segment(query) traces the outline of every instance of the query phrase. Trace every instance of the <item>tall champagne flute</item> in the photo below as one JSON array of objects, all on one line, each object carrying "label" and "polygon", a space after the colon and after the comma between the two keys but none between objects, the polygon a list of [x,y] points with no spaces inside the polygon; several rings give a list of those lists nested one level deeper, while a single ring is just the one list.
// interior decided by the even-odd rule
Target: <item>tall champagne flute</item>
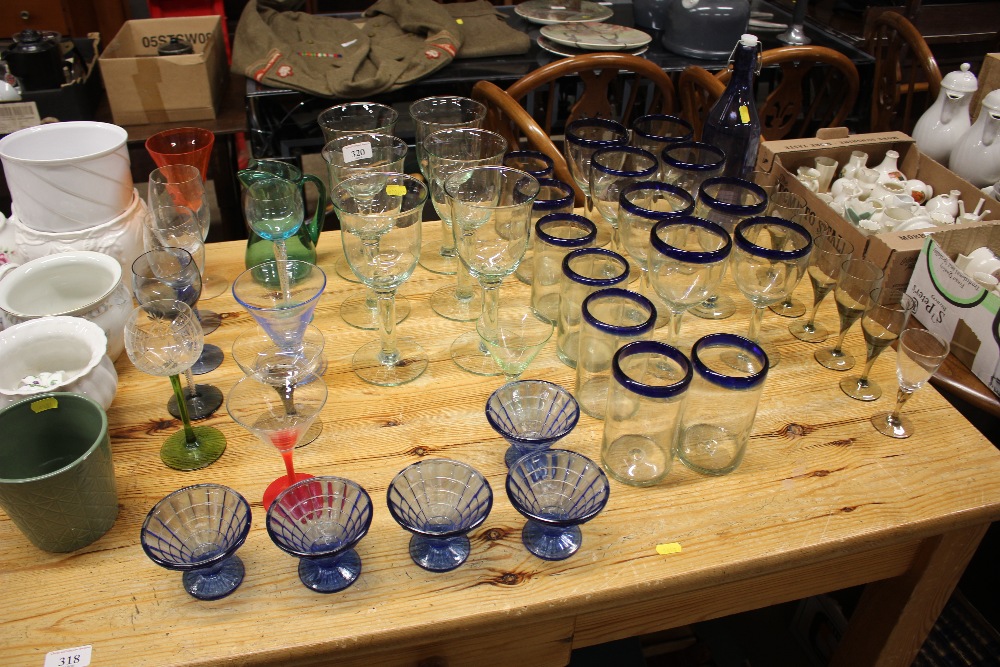
[{"label": "tall champagne flute", "polygon": [[[151,172],[148,179],[147,204],[151,210],[163,206],[186,206],[194,212],[199,224],[203,242],[207,242],[211,221],[211,210],[207,199],[203,176],[197,167],[191,164],[172,164],[159,167]],[[228,281],[222,276],[202,272],[202,299],[216,298],[228,289]]]},{"label": "tall champagne flute", "polygon": [[844,371],[851,369],[855,364],[855,359],[851,354],[843,350],[843,345],[847,332],[854,323],[859,320],[871,302],[872,291],[881,286],[884,275],[882,269],[867,260],[851,258],[842,264],[841,273],[834,291],[835,299],[840,319],[840,333],[835,347],[819,349],[814,356],[821,365],[831,370]]},{"label": "tall champagne flute", "polygon": [[526,251],[532,206],[539,189],[539,181],[525,172],[502,166],[480,166],[454,173],[445,183],[445,190],[451,203],[458,252],[462,262],[479,282],[483,290],[482,321],[475,330],[462,335],[451,346],[452,359],[465,370],[481,375],[497,375],[498,371],[479,334],[492,336],[495,331],[500,287],[504,277],[514,272]]},{"label": "tall champagne flute", "polygon": [[395,292],[410,276],[416,268],[421,248],[421,215],[427,195],[427,187],[415,178],[398,173],[372,172],[351,177],[334,187],[331,192],[331,199],[341,224],[344,252],[353,271],[362,282],[377,293],[380,318],[380,339],[362,346],[353,356],[352,369],[363,380],[380,386],[396,386],[414,380],[426,370],[429,362],[426,352],[413,339],[397,337],[394,309]]},{"label": "tall champagne flute", "polygon": [[[165,299],[182,301],[192,307],[198,301],[202,287],[200,272],[190,253],[182,248],[164,247],[150,250],[137,258],[132,264],[132,276],[133,292],[140,305]],[[222,392],[212,384],[195,384],[192,371],[189,367],[185,372],[187,391],[184,395],[189,416],[195,420],[207,418],[221,406],[223,399]],[[181,414],[175,396],[168,401],[167,411],[176,418],[180,418]]]},{"label": "tall champagne flute", "polygon": [[853,254],[853,244],[835,235],[814,236],[813,250],[810,256],[810,262],[807,272],[812,288],[814,300],[809,317],[806,321],[793,322],[789,327],[790,333],[801,341],[818,343],[826,340],[831,332],[822,324],[815,321],[821,303],[837,284],[844,262]]},{"label": "tall champagne flute", "polygon": [[903,405],[937,370],[949,353],[949,343],[938,335],[919,328],[911,328],[903,331],[898,339],[897,362],[897,377],[899,384],[896,404],[892,412],[877,414],[871,418],[871,423],[883,435],[896,438],[906,438],[912,435],[914,429],[911,419],[900,414]]},{"label": "tall champagne flute", "polygon": [[721,225],[689,216],[680,218],[663,220],[656,223],[650,231],[649,280],[659,299],[665,304],[669,321],[666,342],[676,347],[679,338],[682,316],[689,309],[702,301],[717,289],[725,274],[727,259],[732,249],[731,237]]},{"label": "tall champagne flute", "polygon": [[126,320],[124,327],[127,354],[137,368],[147,374],[169,377],[176,397],[183,428],[167,437],[160,449],[161,460],[169,467],[180,470],[194,470],[206,467],[221,457],[226,447],[226,438],[222,432],[211,426],[192,426],[186,408],[179,375],[196,361],[201,352],[203,338],[197,318],[189,306],[181,301],[164,299],[151,301],[133,310]]},{"label": "tall champagne flute", "polygon": [[300,188],[293,182],[277,177],[255,180],[247,189],[244,201],[244,212],[250,228],[261,237],[274,243],[274,251],[277,262],[279,282],[283,293],[287,294],[289,290],[290,278],[285,271],[287,258],[286,239],[294,235],[304,222],[304,204]]},{"label": "tall champagne flute", "polygon": [[907,325],[910,316],[916,308],[916,301],[908,295],[899,291],[875,289],[871,295],[871,302],[861,319],[862,330],[866,343],[867,359],[861,375],[844,378],[840,384],[841,389],[852,398],[863,401],[874,401],[881,397],[882,391],[878,384],[868,377],[874,363],[883,350],[896,340]]}]

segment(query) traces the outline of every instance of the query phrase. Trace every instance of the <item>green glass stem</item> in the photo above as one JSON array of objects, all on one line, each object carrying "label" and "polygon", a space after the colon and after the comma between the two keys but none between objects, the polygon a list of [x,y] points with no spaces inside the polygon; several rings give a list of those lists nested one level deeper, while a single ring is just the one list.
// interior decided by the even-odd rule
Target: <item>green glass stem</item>
[{"label": "green glass stem", "polygon": [[195,433],[191,425],[187,407],[184,397],[183,391],[179,375],[176,374],[169,377],[177,402],[177,407],[183,426],[185,438],[185,442],[188,447],[198,447],[198,442]]}]

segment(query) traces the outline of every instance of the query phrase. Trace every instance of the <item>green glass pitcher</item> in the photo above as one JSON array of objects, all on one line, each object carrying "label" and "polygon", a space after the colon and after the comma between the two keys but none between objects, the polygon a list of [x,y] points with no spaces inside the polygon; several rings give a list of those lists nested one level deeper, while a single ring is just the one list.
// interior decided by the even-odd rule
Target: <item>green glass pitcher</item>
[{"label": "green glass pitcher", "polygon": [[[239,171],[237,175],[244,189],[257,180],[276,176],[294,182],[304,189],[306,182],[312,183],[316,187],[318,195],[314,216],[303,223],[297,234],[286,240],[288,260],[300,260],[315,264],[317,259],[316,245],[323,227],[327,197],[325,182],[312,174],[304,174],[297,166],[276,160],[251,160],[247,168]],[[275,259],[273,242],[259,236],[248,228],[248,241],[245,253],[245,267],[249,269],[262,263]]]}]

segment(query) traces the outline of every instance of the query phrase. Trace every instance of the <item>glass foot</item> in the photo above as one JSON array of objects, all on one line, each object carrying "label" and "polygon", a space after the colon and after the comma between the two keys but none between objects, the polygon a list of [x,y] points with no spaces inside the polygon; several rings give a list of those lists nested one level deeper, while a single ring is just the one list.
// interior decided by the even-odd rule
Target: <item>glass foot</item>
[{"label": "glass foot", "polygon": [[901,439],[908,438],[912,433],[912,423],[910,419],[901,415],[898,419],[894,419],[891,413],[881,413],[872,417],[870,421],[877,431],[886,436]]},{"label": "glass foot", "polygon": [[803,303],[795,299],[791,299],[769,306],[769,309],[776,314],[783,317],[794,318],[800,317],[805,314],[806,308]]},{"label": "glass foot", "polygon": [[191,368],[192,374],[197,375],[205,374],[214,370],[220,366],[224,358],[224,354],[221,348],[215,345],[209,344],[205,344],[201,355]]},{"label": "glass foot", "polygon": [[[609,246],[612,240],[612,229],[609,224],[606,223],[602,217],[597,216],[600,221],[594,221],[597,228],[597,234],[592,247],[599,247],[603,248]],[[589,218],[593,221],[593,217]]]},{"label": "glass foot", "polygon": [[789,325],[789,332],[798,339],[806,342],[817,343],[825,341],[832,334],[829,330],[821,324],[815,323],[811,325],[807,322],[797,322]]},{"label": "glass foot", "polygon": [[433,538],[416,535],[412,535],[409,545],[409,552],[415,564],[427,570],[435,572],[449,571],[455,569],[465,562],[471,550],[470,540],[464,535],[445,539],[441,538]]},{"label": "glass foot", "polygon": [[266,511],[279,494],[294,483],[314,477],[314,475],[305,473],[295,473],[291,481],[288,475],[284,474],[270,483],[266,488],[263,497],[263,506]]},{"label": "glass foot", "polygon": [[850,353],[832,348],[824,348],[815,352],[814,356],[817,361],[826,368],[837,371],[845,371],[849,370],[855,366],[855,359]]},{"label": "glass foot", "polygon": [[460,368],[474,374],[484,376],[497,376],[502,374],[493,358],[482,343],[482,339],[475,330],[461,335],[451,344],[450,353],[453,360]]},{"label": "glass foot", "polygon": [[436,290],[430,297],[430,304],[435,313],[447,319],[458,321],[474,321],[482,314],[482,299],[481,290],[478,286],[472,287],[472,298],[462,299],[457,298],[457,286],[453,285]]},{"label": "glass foot", "polygon": [[457,255],[457,251],[452,250],[453,255],[447,256],[443,254],[440,241],[424,244],[421,248],[420,257],[418,261],[420,266],[433,273],[444,275],[454,275],[459,267],[460,261]]},{"label": "glass foot", "polygon": [[533,520],[528,520],[522,531],[522,541],[529,552],[544,560],[562,560],[568,558],[579,550],[582,540],[582,533],[579,526],[572,526],[555,528],[545,526]]},{"label": "glass foot", "polygon": [[221,324],[221,317],[218,313],[211,311],[199,309],[195,309],[195,313],[199,320],[204,335],[207,335],[215,331]]},{"label": "glass foot", "polygon": [[872,401],[876,400],[882,396],[882,391],[879,385],[875,382],[871,380],[862,381],[859,376],[845,378],[838,384],[845,394],[854,399],[862,401]]},{"label": "glass foot", "polygon": [[395,359],[384,359],[380,340],[375,340],[359,348],[352,359],[352,370],[364,381],[381,386],[397,386],[413,381],[427,369],[429,362],[428,356],[422,347],[411,338],[398,338]]},{"label": "glass foot", "polygon": [[656,484],[668,474],[672,466],[673,454],[669,447],[665,449],[650,437],[638,435],[625,435],[610,443],[602,452],[602,463],[605,470],[611,477],[624,484],[643,487]]},{"label": "glass foot", "polygon": [[193,429],[197,445],[189,446],[186,441],[184,429],[179,430],[168,437],[161,447],[160,452],[160,458],[167,467],[178,470],[186,471],[197,470],[208,466],[220,458],[226,449],[226,439],[224,434],[218,429],[208,426],[194,426]]},{"label": "glass foot", "polygon": [[[189,390],[185,387],[185,402],[189,418],[193,420],[205,419],[214,413],[223,403],[223,395],[220,389],[212,385],[195,384],[195,394],[188,394]],[[167,411],[176,419],[180,419],[176,397],[172,395],[167,404]]]},{"label": "glass foot", "polygon": [[316,440],[323,431],[323,425],[321,420],[317,417],[302,436],[299,442],[295,447],[295,449],[300,449],[310,444]]},{"label": "glass foot", "polygon": [[202,276],[202,290],[200,294],[200,299],[211,299],[220,296],[228,291],[229,281],[220,275],[208,274]]},{"label": "glass foot", "polygon": [[299,580],[308,588],[319,593],[331,593],[343,590],[350,586],[358,577],[361,571],[361,559],[353,548],[341,554],[328,558],[309,559],[301,558],[298,567]]},{"label": "glass foot", "polygon": [[190,595],[200,600],[216,600],[226,597],[237,589],[244,579],[245,571],[244,564],[238,556],[234,555],[220,563],[210,568],[188,571],[182,575],[182,582],[185,589]]},{"label": "glass foot", "polygon": [[345,256],[341,256],[334,262],[334,269],[338,276],[349,282],[360,284],[360,281],[352,270]]},{"label": "glass foot", "polygon": [[705,301],[688,311],[699,318],[715,320],[728,318],[734,314],[736,309],[735,303],[732,298],[725,295],[720,295],[715,298]]},{"label": "glass foot", "polygon": [[[376,330],[380,327],[377,308],[370,308],[369,306],[367,294],[350,297],[341,303],[340,312],[341,318],[350,326],[365,330]],[[395,306],[396,324],[400,323],[410,314],[411,308],[409,301],[404,297],[397,294],[395,298]]]}]

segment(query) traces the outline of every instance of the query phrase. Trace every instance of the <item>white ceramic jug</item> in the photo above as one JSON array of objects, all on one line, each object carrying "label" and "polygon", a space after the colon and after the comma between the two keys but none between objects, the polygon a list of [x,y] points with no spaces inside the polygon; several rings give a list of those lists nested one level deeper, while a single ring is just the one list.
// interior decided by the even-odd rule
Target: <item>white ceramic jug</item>
[{"label": "white ceramic jug", "polygon": [[976,76],[970,70],[969,63],[962,63],[960,71],[951,72],[944,77],[938,97],[917,122],[912,135],[920,151],[943,165],[947,166],[952,151],[959,140],[971,125],[969,106],[978,85]]},{"label": "white ceramic jug", "polygon": [[977,122],[971,126],[959,140],[950,157],[949,167],[958,175],[980,188],[1000,180],[1000,90],[996,90],[984,96]]}]

